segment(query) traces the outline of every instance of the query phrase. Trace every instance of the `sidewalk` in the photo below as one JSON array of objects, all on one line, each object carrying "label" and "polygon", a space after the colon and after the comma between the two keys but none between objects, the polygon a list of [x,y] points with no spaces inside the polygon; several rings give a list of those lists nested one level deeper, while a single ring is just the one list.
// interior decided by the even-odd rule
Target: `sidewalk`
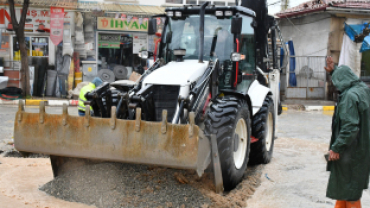
[{"label": "sidewalk", "polygon": [[283,110],[287,111],[288,110],[294,110],[313,111],[334,111],[335,107],[335,103],[334,101],[316,100],[286,100],[282,102],[283,108]]}]

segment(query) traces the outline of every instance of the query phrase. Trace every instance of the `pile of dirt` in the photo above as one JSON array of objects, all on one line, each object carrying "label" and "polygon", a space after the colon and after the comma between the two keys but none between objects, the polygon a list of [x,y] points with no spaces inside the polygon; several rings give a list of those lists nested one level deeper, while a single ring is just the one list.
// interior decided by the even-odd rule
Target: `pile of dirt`
[{"label": "pile of dirt", "polygon": [[215,193],[212,173],[207,172],[200,178],[196,175],[194,171],[178,170],[138,165],[115,163],[102,163],[83,166],[63,174],[41,187],[40,190],[44,191],[48,194],[67,201],[75,202],[79,202],[98,207],[182,207],[200,207],[204,208],[223,207],[245,207],[247,199],[253,194],[256,187],[260,185],[261,166],[251,167],[246,172],[243,180],[234,191],[220,195]]}]

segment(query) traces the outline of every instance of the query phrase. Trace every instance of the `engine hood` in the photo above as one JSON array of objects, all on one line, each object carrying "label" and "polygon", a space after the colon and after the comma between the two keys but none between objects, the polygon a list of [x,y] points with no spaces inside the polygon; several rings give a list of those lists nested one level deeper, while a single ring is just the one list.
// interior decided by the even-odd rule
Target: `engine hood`
[{"label": "engine hood", "polygon": [[186,60],[183,62],[171,62],[166,65],[162,67],[157,69],[145,78],[142,85],[150,84],[159,85],[169,85],[186,86],[199,79],[200,76],[204,73],[208,66],[208,62],[200,63],[196,60]]}]

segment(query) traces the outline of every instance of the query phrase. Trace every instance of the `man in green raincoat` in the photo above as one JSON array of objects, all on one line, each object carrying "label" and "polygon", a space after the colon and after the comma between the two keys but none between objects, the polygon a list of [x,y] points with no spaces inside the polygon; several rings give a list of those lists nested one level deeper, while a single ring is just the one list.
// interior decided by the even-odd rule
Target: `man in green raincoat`
[{"label": "man in green raincoat", "polygon": [[332,130],[332,134],[329,151],[329,160],[327,170],[330,171],[330,176],[326,196],[333,199],[337,200],[335,208],[357,208],[362,206],[360,201],[364,189],[368,189],[370,169],[370,90],[352,71],[348,66],[335,67],[332,58],[328,56],[326,71],[332,74],[332,80],[334,85],[340,93],[333,117]]}]

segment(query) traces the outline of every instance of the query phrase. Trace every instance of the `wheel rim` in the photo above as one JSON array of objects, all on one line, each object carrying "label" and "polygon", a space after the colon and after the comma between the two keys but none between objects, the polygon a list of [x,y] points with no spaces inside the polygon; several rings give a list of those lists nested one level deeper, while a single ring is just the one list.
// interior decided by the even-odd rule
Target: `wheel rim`
[{"label": "wheel rim", "polygon": [[245,158],[246,155],[248,143],[248,130],[244,119],[239,119],[239,120],[236,125],[235,132],[235,134],[238,134],[238,147],[236,151],[234,151],[234,161],[236,169],[240,169],[242,167],[246,157]]},{"label": "wheel rim", "polygon": [[266,144],[265,143],[267,151],[270,151],[272,145],[273,137],[272,139],[273,135],[273,116],[271,112],[269,112],[268,117],[267,133]]}]

